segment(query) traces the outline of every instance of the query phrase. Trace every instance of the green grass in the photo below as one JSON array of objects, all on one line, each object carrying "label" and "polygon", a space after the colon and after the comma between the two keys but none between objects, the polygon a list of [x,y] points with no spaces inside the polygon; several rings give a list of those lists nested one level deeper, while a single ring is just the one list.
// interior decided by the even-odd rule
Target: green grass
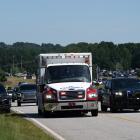
[{"label": "green grass", "polygon": [[7,81],[3,84],[7,87],[10,87],[8,86],[13,87],[14,87],[20,82],[26,82],[31,83],[35,83],[35,79],[25,79],[22,77],[7,77]]},{"label": "green grass", "polygon": [[27,120],[25,119],[21,116],[13,113],[9,113],[11,114],[0,114],[0,140],[55,140],[45,133],[39,128],[37,127],[33,124]]}]

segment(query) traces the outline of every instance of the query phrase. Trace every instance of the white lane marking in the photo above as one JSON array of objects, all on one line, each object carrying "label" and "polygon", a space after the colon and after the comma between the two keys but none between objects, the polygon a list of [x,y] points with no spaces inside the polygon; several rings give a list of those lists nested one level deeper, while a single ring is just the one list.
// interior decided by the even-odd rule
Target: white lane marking
[{"label": "white lane marking", "polygon": [[[66,140],[64,138],[55,132],[51,129],[41,123],[35,119],[33,118],[25,118],[29,120],[30,120],[38,125],[49,133],[53,136],[58,140]],[[13,111],[21,114],[24,114],[24,112],[14,109],[12,109]],[[27,114],[26,116],[28,116]]]}]

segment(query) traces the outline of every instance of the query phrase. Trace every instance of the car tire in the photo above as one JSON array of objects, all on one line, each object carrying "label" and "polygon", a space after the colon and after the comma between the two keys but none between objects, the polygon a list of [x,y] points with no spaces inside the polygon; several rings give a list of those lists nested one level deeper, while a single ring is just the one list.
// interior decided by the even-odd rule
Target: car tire
[{"label": "car tire", "polygon": [[21,106],[21,102],[19,100],[17,103],[17,106]]},{"label": "car tire", "polygon": [[36,105],[38,106],[38,101],[36,101]]},{"label": "car tire", "polygon": [[12,102],[15,102],[14,98],[13,100],[12,98]]},{"label": "car tire", "polygon": [[91,116],[95,116],[94,117],[98,116],[98,109],[96,110],[92,110],[91,112]]},{"label": "car tire", "polygon": [[106,112],[107,112],[107,106],[101,104],[101,111]]},{"label": "car tire", "polygon": [[44,117],[49,118],[51,113],[50,111],[44,111],[43,114]]},{"label": "car tire", "polygon": [[117,109],[112,106],[111,108],[110,106],[110,112],[112,113],[116,113],[117,111]]},{"label": "car tire", "polygon": [[138,108],[134,108],[134,112],[135,110],[136,112],[140,109]]},{"label": "car tire", "polygon": [[114,101],[112,96],[110,96],[110,111],[111,113],[115,113],[117,111],[117,107],[116,109],[113,103],[115,102]]},{"label": "car tire", "polygon": [[6,108],[6,113],[10,113],[10,108],[8,108],[7,110]]},{"label": "car tire", "polygon": [[50,111],[45,111],[44,109],[42,110],[38,108],[38,115],[41,116],[46,117],[50,117]]}]

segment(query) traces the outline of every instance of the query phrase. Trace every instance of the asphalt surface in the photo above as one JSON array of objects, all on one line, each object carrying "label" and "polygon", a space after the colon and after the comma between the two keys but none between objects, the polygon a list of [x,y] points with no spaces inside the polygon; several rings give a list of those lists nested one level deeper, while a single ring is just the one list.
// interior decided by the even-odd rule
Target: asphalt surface
[{"label": "asphalt surface", "polygon": [[131,110],[126,110],[122,112],[114,113],[106,112],[108,113],[99,112],[99,113],[98,117],[91,117],[90,113],[84,116],[79,116],[68,114],[67,115],[61,114],[54,115],[48,118],[39,117],[37,113],[37,106],[34,104],[22,104],[21,107],[17,107],[17,103],[12,103],[12,108],[14,111],[18,111],[26,115],[28,119],[29,119],[44,129],[55,135],[55,137],[58,137],[58,139],[63,140],[115,140],[140,140],[140,112],[134,112]]}]

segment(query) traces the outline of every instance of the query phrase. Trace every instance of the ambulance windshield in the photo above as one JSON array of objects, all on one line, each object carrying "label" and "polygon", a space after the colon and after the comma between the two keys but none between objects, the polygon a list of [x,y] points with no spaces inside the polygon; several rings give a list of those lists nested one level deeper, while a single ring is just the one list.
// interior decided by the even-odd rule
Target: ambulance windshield
[{"label": "ambulance windshield", "polygon": [[57,66],[51,66],[47,68],[45,79],[46,83],[55,83],[70,82],[91,82],[91,79],[89,67],[86,65],[59,65]]}]

